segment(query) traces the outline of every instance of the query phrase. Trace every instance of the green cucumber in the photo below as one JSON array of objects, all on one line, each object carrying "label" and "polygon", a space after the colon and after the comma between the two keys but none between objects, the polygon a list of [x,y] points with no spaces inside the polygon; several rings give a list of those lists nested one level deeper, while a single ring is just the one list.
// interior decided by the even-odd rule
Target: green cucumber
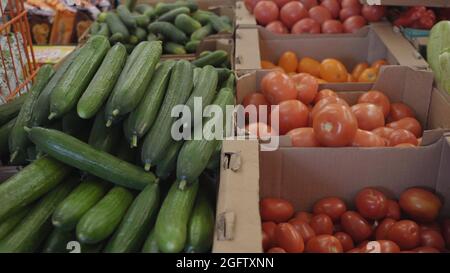
[{"label": "green cucumber", "polygon": [[186,14],[179,14],[175,19],[175,26],[184,32],[189,35],[191,34],[202,27],[201,23],[197,21],[188,15]]},{"label": "green cucumber", "polygon": [[221,84],[229,79],[230,75],[234,72],[233,71],[227,68],[216,68],[217,73],[218,71],[219,83]]},{"label": "green cucumber", "polygon": [[44,253],[66,253],[68,252],[67,247],[68,242],[76,240],[75,239],[75,234],[72,232],[63,230],[56,228],[55,227],[46,240],[42,249],[43,254]]},{"label": "green cucumber", "polygon": [[17,117],[14,125],[10,132],[8,143],[9,143],[10,158],[10,162],[17,164],[22,164],[26,163],[26,151],[27,147],[30,143],[28,139],[27,135],[23,127],[28,125],[31,120],[32,110],[36,102],[39,95],[46,85],[54,73],[53,69],[51,65],[44,65],[39,69],[35,79],[35,81]]},{"label": "green cucumber", "polygon": [[0,155],[4,155],[9,154],[9,150],[8,141],[10,133],[11,132],[16,120],[16,118],[14,118],[8,122],[0,127]]},{"label": "green cucumber", "polygon": [[167,42],[163,44],[164,53],[167,54],[172,54],[181,55],[186,54],[186,50],[185,50],[184,46],[176,43],[171,42]]},{"label": "green cucumber", "polygon": [[161,2],[157,4],[156,5],[154,11],[156,15],[161,15],[171,11],[171,10],[182,7],[187,7],[193,12],[197,10],[198,8],[197,4],[193,1],[178,1],[174,3],[165,3]]},{"label": "green cucumber", "polygon": [[163,159],[158,163],[156,167],[155,174],[161,179],[165,179],[169,178],[173,171],[175,170],[176,166],[176,162],[178,155],[183,143],[183,141],[172,141],[172,142],[166,151],[166,153]]},{"label": "green cucumber", "polygon": [[213,28],[217,33],[232,33],[232,27],[230,24],[226,23],[218,16],[214,14],[209,17],[209,21]]},{"label": "green cucumber", "polygon": [[163,157],[165,152],[171,141],[171,131],[172,123],[176,120],[171,116],[172,109],[174,106],[185,103],[189,97],[191,93],[193,85],[193,69],[191,64],[185,60],[179,60],[175,65],[172,71],[164,100],[158,114],[156,121],[147,135],[146,135],[142,149],[142,161],[145,166],[145,170],[149,171],[152,164],[156,165]]},{"label": "green cucumber", "polygon": [[21,108],[25,101],[28,96],[27,94],[23,94],[11,101],[0,105],[0,125],[2,125],[6,123],[12,119],[17,116],[21,109]]},{"label": "green cucumber", "polygon": [[158,184],[153,184],[147,186],[134,200],[124,217],[120,225],[113,236],[109,241],[104,250],[104,252],[111,253],[120,253],[135,252],[141,248],[146,235],[148,234],[156,216],[159,206],[159,188]]},{"label": "green cucumber", "polygon": [[135,9],[133,10],[143,15],[146,15],[150,20],[154,15],[154,8],[151,6],[147,4],[143,3],[136,5]]},{"label": "green cucumber", "polygon": [[[126,26],[121,20],[119,16],[115,13],[111,11],[104,14],[104,20],[107,24],[111,34],[116,36],[117,37],[113,40],[124,42],[123,41],[127,40],[129,36],[129,32]],[[116,35],[116,34],[120,34],[121,35]],[[99,19],[101,18],[99,15]]]},{"label": "green cucumber", "polygon": [[126,36],[128,37],[126,39],[122,33],[114,33],[109,37],[109,41],[111,44],[120,43],[118,42],[126,43],[129,38],[130,35]]},{"label": "green cucumber", "polygon": [[128,8],[124,5],[119,5],[116,9],[116,11],[119,17],[124,24],[129,28],[135,28],[137,25],[136,20]]},{"label": "green cucumber", "polygon": [[161,36],[160,35],[156,35],[152,33],[148,33],[147,37],[147,41],[151,42],[155,41],[159,41],[161,40]]},{"label": "green cucumber", "polygon": [[95,244],[80,244],[81,248],[81,253],[100,253],[104,247],[105,241],[102,241],[102,242]]},{"label": "green cucumber", "polygon": [[20,222],[26,215],[28,212],[30,208],[29,207],[25,207],[15,213],[0,223],[0,240],[1,240],[7,236]]},{"label": "green cucumber", "polygon": [[89,33],[92,35],[98,34],[96,33],[99,32],[100,28],[100,23],[96,21],[94,21],[91,25],[89,29]]},{"label": "green cucumber", "polygon": [[183,44],[187,41],[187,37],[185,33],[180,30],[170,23],[168,22],[154,22],[150,24],[149,24],[147,30],[151,33],[163,35],[166,38],[173,42]]},{"label": "green cucumber", "polygon": [[236,78],[234,74],[232,73],[230,73],[229,78],[228,76],[227,80],[222,83],[221,88],[229,88],[234,91],[232,92],[235,93],[236,82]]},{"label": "green cucumber", "polygon": [[202,40],[213,33],[213,29],[211,24],[206,24],[206,25],[200,28],[191,34],[190,39],[193,40],[197,40],[201,41]]},{"label": "green cucumber", "polygon": [[142,249],[142,253],[157,253],[161,252],[159,250],[157,241],[155,235],[155,228],[153,228],[149,234],[144,244]]},{"label": "green cucumber", "polygon": [[56,207],[69,193],[78,181],[70,178],[69,180],[59,185],[54,189],[48,193],[34,206],[20,223],[17,228],[12,231],[9,235],[0,242],[0,252],[13,253],[34,252],[41,243],[51,231],[51,223],[49,220],[51,215]]},{"label": "green cucumber", "polygon": [[110,37],[110,33],[108,25],[105,23],[100,23],[100,28],[98,32],[97,31],[96,35],[100,35],[105,37],[108,38]]},{"label": "green cucumber", "polygon": [[204,57],[212,53],[212,51],[206,50],[204,51],[203,51],[197,56],[200,57]]},{"label": "green cucumber", "polygon": [[202,10],[198,10],[192,14],[192,17],[203,25],[205,25],[209,23],[209,18],[211,15],[215,15],[213,12],[209,11]]},{"label": "green cucumber", "polygon": [[199,191],[195,205],[191,214],[188,226],[187,239],[185,251],[189,253],[204,253],[210,250],[213,241],[214,233],[214,212],[205,192],[203,191]]},{"label": "green cucumber", "polygon": [[175,61],[170,60],[162,63],[158,66],[143,98],[136,109],[130,114],[124,125],[124,131],[132,147],[137,147],[137,141],[143,137],[152,126],[155,120],[164,97],[165,93],[172,69],[175,65]]},{"label": "green cucumber", "polygon": [[159,17],[158,17],[156,21],[162,21],[169,22],[173,22],[178,15],[183,14],[189,14],[190,11],[189,8],[185,7],[181,7],[174,9],[166,13],[165,13]]},{"label": "green cucumber", "polygon": [[89,136],[88,144],[92,147],[98,150],[113,154],[115,148],[116,149],[121,137],[121,126],[116,125],[109,127],[105,126],[104,112],[100,111],[96,117]]},{"label": "green cucumber", "polygon": [[125,0],[127,1],[123,1],[125,2],[125,6],[128,10],[132,10],[135,9],[136,4],[137,0]]},{"label": "green cucumber", "polygon": [[97,70],[110,47],[108,40],[103,36],[96,35],[90,38],[80,50],[79,54],[75,58],[72,63],[58,83],[51,94],[50,99],[50,114],[48,118],[51,119],[62,116],[75,107],[82,94],[86,89]]},{"label": "green cucumber", "polygon": [[178,253],[184,249],[187,238],[187,228],[189,220],[195,201],[199,185],[198,181],[188,186],[182,190],[180,188],[182,182],[176,181],[171,187],[162,205],[157,218],[155,226],[155,234],[159,250],[164,253]]},{"label": "green cucumber", "polygon": [[186,42],[185,48],[188,53],[195,53],[201,41],[197,40],[192,40],[187,43]]},{"label": "green cucumber", "polygon": [[192,64],[199,67],[203,67],[206,65],[218,66],[224,62],[225,61],[226,61],[229,56],[227,52],[223,50],[217,50],[205,56],[200,57],[193,61],[192,60]]},{"label": "green cucumber", "polygon": [[135,45],[133,44],[124,44],[125,47],[128,54],[131,54],[135,47]]},{"label": "green cucumber", "polygon": [[221,156],[222,142],[218,142],[214,151],[206,167],[206,169],[211,170],[209,171],[214,171],[218,170],[219,166],[220,166]]},{"label": "green cucumber", "polygon": [[202,70],[203,69],[199,67],[195,67],[193,70],[193,85],[195,89],[196,87],[197,86],[200,73]]},{"label": "green cucumber", "polygon": [[156,65],[159,61],[162,51],[162,47],[161,42],[153,42],[143,41],[133,51],[127,61],[124,68],[119,77],[118,81],[113,90],[107,102],[105,112],[107,122],[106,123],[107,127],[111,126],[117,120],[135,109],[141,100],[152,78]]},{"label": "green cucumber", "polygon": [[[142,41],[146,40],[147,36],[147,32],[144,28],[138,27],[137,28],[133,30],[132,34],[137,37],[139,42]],[[145,25],[145,28],[147,25],[149,24]]]},{"label": "green cucumber", "polygon": [[95,244],[105,239],[111,235],[119,224],[133,200],[133,196],[131,192],[125,188],[116,186],[109,191],[104,197],[81,218],[76,227],[76,232],[77,238],[81,243],[90,244]]},{"label": "green cucumber", "polygon": [[232,21],[231,21],[230,17],[227,16],[227,15],[223,15],[219,17],[224,23],[230,25],[230,26],[232,25]]},{"label": "green cucumber", "polygon": [[47,153],[58,160],[75,167],[80,170],[90,173],[98,177],[125,187],[136,189],[142,189],[147,185],[154,182],[156,178],[152,173],[146,173],[136,166],[128,163],[105,152],[99,151],[87,144],[71,136],[55,130],[38,127],[29,128],[29,137],[34,144],[41,150]]}]

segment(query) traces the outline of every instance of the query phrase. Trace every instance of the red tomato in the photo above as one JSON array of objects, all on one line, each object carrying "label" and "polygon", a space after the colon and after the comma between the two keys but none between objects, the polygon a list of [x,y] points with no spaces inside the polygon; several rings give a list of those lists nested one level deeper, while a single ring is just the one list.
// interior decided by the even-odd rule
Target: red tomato
[{"label": "red tomato", "polygon": [[418,145],[418,141],[414,135],[414,134],[407,130],[403,129],[396,129],[389,135],[389,139],[388,139],[390,147],[391,146],[396,146],[400,144],[408,143],[413,145],[416,146]]},{"label": "red tomato", "polygon": [[416,253],[440,253],[440,251],[432,247],[418,247],[412,250]]},{"label": "red tomato", "polygon": [[341,3],[342,8],[353,7],[355,7],[362,8],[362,4],[358,1],[360,0],[342,0]]},{"label": "red tomato", "polygon": [[266,232],[262,231],[262,243],[263,249],[264,251],[270,248],[272,243],[269,237]]},{"label": "red tomato", "polygon": [[420,245],[423,246],[432,247],[437,249],[441,251],[445,250],[445,241],[441,234],[441,233],[438,232],[434,230],[428,229],[430,230],[421,230],[420,233],[420,241],[421,241]]},{"label": "red tomato", "polygon": [[386,7],[384,6],[368,5],[364,5],[362,9],[362,14],[367,21],[372,22],[376,22],[381,20],[386,14]]},{"label": "red tomato", "polygon": [[305,8],[302,3],[295,1],[293,1],[286,4],[281,8],[280,15],[281,20],[288,28],[292,28],[293,25],[300,20],[308,17],[308,12]]},{"label": "red tomato", "polygon": [[437,217],[442,206],[442,204],[438,196],[431,192],[420,188],[410,188],[402,193],[399,200],[399,204],[402,210],[407,214],[413,219],[420,222],[430,222],[434,221]]},{"label": "red tomato", "polygon": [[420,229],[418,225],[414,222],[410,220],[400,220],[393,225],[387,232],[387,239],[392,241],[399,245],[402,250],[409,250],[419,246],[420,242]]},{"label": "red tomato", "polygon": [[[245,96],[242,102],[242,106],[246,107],[250,105],[254,105],[256,108],[257,120],[253,120],[253,122],[260,121],[260,120],[264,122],[263,120],[264,119],[259,116],[260,114],[260,110],[259,106],[268,106],[267,113],[267,115],[270,111],[270,109],[269,102],[268,102],[263,94],[255,92],[256,93],[251,93]],[[246,119],[248,119],[250,115],[249,116],[249,112],[246,112],[245,115]],[[267,121],[268,120],[264,121],[267,122]]]},{"label": "red tomato", "polygon": [[308,10],[313,7],[318,5],[318,4],[317,0],[299,0],[305,7]]},{"label": "red tomato", "polygon": [[359,103],[352,106],[351,109],[358,121],[358,127],[361,129],[370,131],[385,125],[385,120],[384,115],[382,109],[378,106],[372,103]]},{"label": "red tomato", "polygon": [[310,225],[306,222],[302,220],[294,218],[288,222],[293,226],[301,236],[303,239],[306,244],[311,238],[312,238],[316,236],[315,232],[314,231]]},{"label": "red tomato", "polygon": [[285,34],[289,33],[288,30],[284,24],[280,21],[276,20],[277,21],[273,21],[266,25],[265,28],[271,32],[279,34]]},{"label": "red tomato", "polygon": [[343,248],[339,240],[335,237],[331,235],[319,235],[309,240],[306,246],[306,252],[309,253],[341,253],[343,252]]},{"label": "red tomato", "polygon": [[247,9],[250,13],[253,13],[253,10],[256,4],[260,1],[262,0],[244,0],[244,3]]},{"label": "red tomato", "polygon": [[272,128],[268,125],[264,123],[260,122],[255,122],[257,123],[251,123],[246,126],[246,133],[250,136],[255,139],[261,139],[266,140],[270,139],[271,136],[277,136],[278,134],[276,131],[272,130]]},{"label": "red tomato", "polygon": [[313,117],[313,124],[314,132],[318,140],[323,146],[338,147],[346,146],[352,143],[352,142],[357,130],[357,121],[349,107],[338,104],[328,104]]},{"label": "red tomato", "polygon": [[332,104],[338,104],[343,105],[347,107],[349,107],[348,103],[344,100],[336,96],[328,96],[330,97],[325,97],[316,103],[313,108],[311,112],[311,117],[313,118],[326,106]]},{"label": "red tomato", "polygon": [[323,89],[319,91],[314,99],[314,103],[316,104],[322,99],[326,97],[330,97],[330,96],[334,97],[338,97],[337,93],[330,89]]},{"label": "red tomato", "polygon": [[295,214],[294,218],[297,219],[304,221],[308,223],[310,223],[311,220],[313,216],[312,214],[304,211],[300,211]]},{"label": "red tomato", "polygon": [[274,2],[265,0],[263,1],[259,1],[255,6],[253,10],[254,15],[256,19],[256,20],[259,24],[264,26],[273,21],[277,20],[279,15],[279,9],[277,5]]},{"label": "red tomato", "polygon": [[309,10],[309,17],[311,18],[321,25],[324,22],[328,20],[331,20],[333,17],[330,11],[326,8],[322,6],[315,6]]},{"label": "red tomato", "polygon": [[421,231],[426,230],[433,230],[439,233],[442,233],[441,226],[436,222],[432,222],[428,223],[421,223],[419,226]]},{"label": "red tomato", "polygon": [[387,239],[387,233],[389,230],[397,221],[391,218],[385,218],[377,227],[375,233],[375,239],[378,240],[383,240]]},{"label": "red tomato", "polygon": [[273,0],[271,1],[275,2],[280,9],[285,5],[291,1],[293,0]]},{"label": "red tomato", "polygon": [[313,216],[309,224],[314,231],[316,235],[328,234],[329,235],[333,234],[333,224],[332,220],[328,215],[324,214],[318,214]]},{"label": "red tomato", "polygon": [[323,0],[320,5],[326,8],[330,11],[333,18],[337,18],[339,16],[339,12],[341,8],[339,2],[336,0]]},{"label": "red tomato", "polygon": [[389,122],[396,121],[407,117],[411,117],[414,118],[415,116],[414,111],[407,105],[403,103],[393,103],[391,104],[390,113],[388,119]]},{"label": "red tomato", "polygon": [[381,137],[369,131],[361,130],[362,129],[357,129],[357,131],[353,140],[351,144],[351,146],[356,147],[385,147],[386,145],[386,141]]},{"label": "red tomato", "polygon": [[[278,225],[274,222],[270,221],[266,222],[263,222],[262,225],[262,230],[266,235],[268,238],[269,244],[269,248],[273,246],[275,238],[275,230],[277,226]],[[263,238],[263,243],[264,241],[264,236]]]},{"label": "red tomato", "polygon": [[386,140],[389,139],[390,135],[394,130],[392,128],[384,127],[380,127],[373,130],[371,131],[375,134],[376,134],[381,137],[385,138]]},{"label": "red tomato", "polygon": [[358,103],[371,103],[377,105],[382,108],[383,113],[385,118],[387,117],[390,111],[390,101],[388,97],[384,94],[378,91],[374,90],[365,93],[358,98]]},{"label": "red tomato", "polygon": [[309,74],[305,73],[299,73],[292,76],[293,81],[294,80],[296,88],[298,92],[298,94],[297,99],[304,103],[306,105],[311,103],[314,99],[318,92],[318,84],[317,79]]},{"label": "red tomato", "polygon": [[328,20],[324,22],[321,27],[322,31],[322,33],[332,34],[339,33],[343,33],[343,27],[342,23],[338,20]]},{"label": "red tomato", "polygon": [[398,253],[400,252],[400,248],[395,242],[388,240],[378,240],[376,241],[371,241],[366,244],[361,248],[360,249],[362,253]]},{"label": "red tomato", "polygon": [[442,234],[445,240],[448,249],[449,247],[450,249],[450,219],[445,219],[442,223]]},{"label": "red tomato", "polygon": [[347,209],[345,202],[341,199],[337,197],[327,197],[321,199],[314,204],[313,209],[313,213],[316,214],[325,214],[329,216],[332,220],[334,222],[340,221],[339,220],[341,216]]},{"label": "red tomato", "polygon": [[283,249],[279,247],[274,247],[270,249],[266,252],[269,253],[285,253],[287,252]]},{"label": "red tomato", "polygon": [[341,21],[345,21],[348,18],[353,16],[360,15],[361,13],[361,8],[357,7],[347,7],[340,10],[339,17]]},{"label": "red tomato", "polygon": [[354,248],[350,250],[345,253],[362,253],[361,249],[359,248]]},{"label": "red tomato", "polygon": [[399,220],[401,216],[400,206],[399,205],[396,201],[392,200],[387,200],[387,209],[386,218],[391,218],[395,220]]},{"label": "red tomato", "polygon": [[261,89],[267,100],[273,105],[278,104],[283,101],[288,100],[296,99],[298,93],[295,87],[295,84],[292,78],[287,75],[279,71],[273,71],[266,74],[263,78],[261,82]]},{"label": "red tomato", "polygon": [[279,198],[265,198],[260,201],[260,209],[261,217],[263,221],[273,221],[279,223],[288,221],[292,216],[294,212],[294,209],[292,205],[289,201]]},{"label": "red tomato", "polygon": [[310,18],[304,18],[299,21],[292,26],[291,32],[292,34],[296,34],[307,33],[316,34],[321,32],[321,25],[317,22],[314,20]]},{"label": "red tomato", "polygon": [[354,243],[351,237],[351,236],[344,232],[338,232],[333,235],[340,241],[340,242],[343,248],[343,251],[346,252],[354,248]]},{"label": "red tomato", "polygon": [[406,117],[396,121],[392,122],[386,125],[388,127],[394,129],[404,129],[409,131],[415,135],[418,138],[422,136],[422,128],[420,124],[415,118],[410,117]]},{"label": "red tomato", "polygon": [[367,23],[367,22],[364,17],[363,17],[359,15],[355,15],[346,19],[343,24],[344,28],[344,31],[347,33],[353,33],[355,32],[366,25]]},{"label": "red tomato", "polygon": [[350,235],[355,242],[361,242],[369,238],[372,234],[372,229],[368,222],[358,213],[353,211],[346,211],[341,217],[341,225],[344,231]]},{"label": "red tomato", "polygon": [[304,251],[304,243],[303,239],[300,235],[292,225],[288,223],[279,223],[275,231],[275,239],[276,245],[280,247],[289,253],[300,253]]},{"label": "red tomato", "polygon": [[271,112],[271,116],[276,116],[277,112],[279,116],[279,130],[281,136],[292,130],[296,128],[305,127],[308,125],[309,111],[308,107],[301,102],[297,100],[290,100],[286,101],[282,101],[279,105],[275,106]]},{"label": "red tomato", "polygon": [[359,191],[355,199],[355,204],[358,211],[363,217],[367,219],[374,220],[380,219],[385,217],[387,212],[387,199],[385,195],[381,192],[373,188],[366,188],[360,191]]},{"label": "red tomato", "polygon": [[320,147],[320,143],[317,140],[315,136],[313,128],[305,127],[303,128],[297,128],[290,131],[287,134],[290,138],[294,147]]}]

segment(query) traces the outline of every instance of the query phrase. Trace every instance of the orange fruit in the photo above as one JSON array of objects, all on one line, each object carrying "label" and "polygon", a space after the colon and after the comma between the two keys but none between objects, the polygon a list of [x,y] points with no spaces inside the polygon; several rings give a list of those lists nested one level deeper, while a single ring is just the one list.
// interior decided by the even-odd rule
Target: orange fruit
[{"label": "orange fruit", "polygon": [[328,82],[320,78],[316,78],[318,83],[319,84],[323,84],[328,83]]},{"label": "orange fruit", "polygon": [[377,77],[377,70],[374,68],[366,68],[361,74],[358,78],[358,82],[367,82],[372,83],[376,81]]},{"label": "orange fruit", "polygon": [[320,77],[320,64],[317,60],[307,57],[305,57],[301,59],[298,65],[297,72],[300,73],[308,73],[316,77]]},{"label": "orange fruit", "polygon": [[382,59],[378,60],[372,63],[371,67],[375,69],[376,69],[377,72],[377,74],[381,66],[386,65],[388,64],[386,60]]},{"label": "orange fruit", "polygon": [[261,60],[261,68],[264,69],[272,69],[276,67],[276,65],[269,61],[265,60]]},{"label": "orange fruit", "polygon": [[349,73],[347,76],[347,82],[355,82],[355,80],[353,76],[351,76],[353,75]]},{"label": "orange fruit", "polygon": [[320,77],[326,81],[329,82],[346,82],[348,78],[348,73],[346,67],[339,61],[335,59],[330,58],[322,61],[320,65]]},{"label": "orange fruit", "polygon": [[358,63],[354,68],[351,74],[354,79],[358,79],[361,74],[365,69],[369,67],[368,63],[364,62],[362,63]]},{"label": "orange fruit", "polygon": [[286,73],[295,72],[297,72],[296,71],[298,64],[298,59],[295,53],[291,51],[287,51],[283,53],[278,62],[278,66],[282,67]]}]

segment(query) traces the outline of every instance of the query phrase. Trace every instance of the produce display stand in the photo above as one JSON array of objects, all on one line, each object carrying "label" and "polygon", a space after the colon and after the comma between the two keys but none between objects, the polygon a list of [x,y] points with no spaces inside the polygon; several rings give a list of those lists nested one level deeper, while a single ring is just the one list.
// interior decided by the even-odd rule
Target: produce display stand
[{"label": "produce display stand", "polygon": [[446,0],[361,0],[359,1],[365,4],[374,5],[396,6],[417,6],[438,7],[450,7],[450,2]]}]

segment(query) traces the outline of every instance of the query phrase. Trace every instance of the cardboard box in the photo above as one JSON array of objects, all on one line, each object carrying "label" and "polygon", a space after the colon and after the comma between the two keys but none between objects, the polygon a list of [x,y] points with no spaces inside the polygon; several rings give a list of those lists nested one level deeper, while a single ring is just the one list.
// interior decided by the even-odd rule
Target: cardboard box
[{"label": "cardboard box", "polygon": [[450,7],[450,2],[447,0],[361,0],[364,4],[375,5],[399,6],[419,6],[438,7]]},{"label": "cardboard box", "polygon": [[434,129],[441,128],[450,129],[450,94],[444,91],[434,88],[432,93],[430,109],[428,123],[429,128]]}]

